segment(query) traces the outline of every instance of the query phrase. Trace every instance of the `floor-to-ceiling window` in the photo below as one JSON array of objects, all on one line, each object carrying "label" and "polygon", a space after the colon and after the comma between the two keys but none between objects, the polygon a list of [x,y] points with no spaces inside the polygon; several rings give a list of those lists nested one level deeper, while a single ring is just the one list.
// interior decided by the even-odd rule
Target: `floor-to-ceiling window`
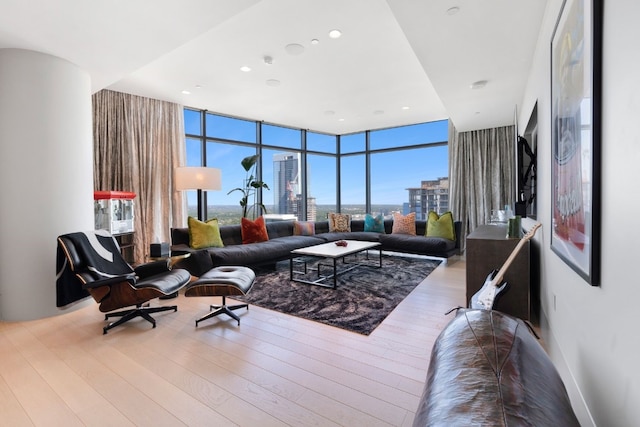
[{"label": "floor-to-ceiling window", "polygon": [[340,171],[339,175],[340,191],[340,208],[341,212],[349,214],[356,218],[362,218],[367,213],[366,204],[366,132],[362,132],[354,134],[346,135],[341,136],[339,144],[340,156]]},{"label": "floor-to-ceiling window", "polygon": [[[423,218],[429,210],[448,211],[448,171],[447,120],[336,136],[231,117],[185,108],[185,120],[187,165],[216,167],[222,169],[222,190],[206,192],[207,218],[217,217],[223,224],[238,223],[241,215],[240,200],[241,194],[231,190],[243,186],[246,175],[240,163],[243,158],[255,154],[260,154],[260,164],[256,171],[258,178],[267,183],[269,190],[264,190],[259,200],[266,206],[268,215],[275,219],[293,217],[303,220],[324,220],[329,212],[341,211],[359,218],[368,213],[416,212],[418,218]],[[189,214],[195,216],[197,205],[196,191],[187,194]]]},{"label": "floor-to-ceiling window", "polygon": [[415,211],[417,219],[425,219],[428,212],[432,210],[441,213],[448,211],[448,124],[446,120],[374,131],[369,133],[370,167],[371,212],[389,215],[395,211],[405,214]]},{"label": "floor-to-ceiling window", "polygon": [[[185,125],[187,153],[186,166],[207,166],[221,169],[222,190],[205,192],[205,199],[200,202],[206,204],[206,219],[217,218],[221,224],[237,224],[242,214],[242,209],[240,205],[241,192],[231,190],[239,187],[243,187],[247,174],[241,165],[241,159],[256,154],[257,150],[257,137],[259,124],[254,121],[250,121],[213,114],[207,112],[185,109]],[[187,191],[188,214],[195,217],[198,203],[196,191]]]},{"label": "floor-to-ceiling window", "polygon": [[326,220],[329,212],[337,212],[336,196],[337,186],[337,165],[336,160],[337,140],[336,136],[312,132],[306,132],[306,181],[307,219],[317,221]]},{"label": "floor-to-ceiling window", "polygon": [[303,219],[301,202],[302,186],[302,160],[301,156],[302,136],[302,130],[266,124],[262,124],[261,141],[262,173],[263,181],[268,184],[269,190],[263,192],[263,201],[270,218],[277,219],[296,218]]}]

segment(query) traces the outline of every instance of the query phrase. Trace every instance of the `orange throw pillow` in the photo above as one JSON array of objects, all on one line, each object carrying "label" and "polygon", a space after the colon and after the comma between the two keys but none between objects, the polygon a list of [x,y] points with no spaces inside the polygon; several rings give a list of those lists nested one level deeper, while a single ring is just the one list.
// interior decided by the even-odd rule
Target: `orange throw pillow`
[{"label": "orange throw pillow", "polygon": [[268,234],[266,228],[265,222],[263,216],[259,216],[255,221],[245,218],[241,218],[241,225],[242,243],[245,244],[260,242],[269,240]]},{"label": "orange throw pillow", "polygon": [[401,234],[416,235],[415,218],[415,212],[412,212],[404,216],[402,214],[395,212],[397,213],[393,213],[393,217],[392,234]]}]

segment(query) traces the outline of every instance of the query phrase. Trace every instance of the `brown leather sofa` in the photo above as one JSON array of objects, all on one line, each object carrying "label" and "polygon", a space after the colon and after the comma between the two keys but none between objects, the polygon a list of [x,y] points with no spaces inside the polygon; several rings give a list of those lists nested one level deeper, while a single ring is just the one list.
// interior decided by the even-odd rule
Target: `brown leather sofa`
[{"label": "brown leather sofa", "polygon": [[460,309],[455,317],[445,328],[436,341],[433,348],[424,391],[413,422],[413,427],[424,426],[579,426],[564,385],[553,364],[526,324],[522,321],[497,311]]}]

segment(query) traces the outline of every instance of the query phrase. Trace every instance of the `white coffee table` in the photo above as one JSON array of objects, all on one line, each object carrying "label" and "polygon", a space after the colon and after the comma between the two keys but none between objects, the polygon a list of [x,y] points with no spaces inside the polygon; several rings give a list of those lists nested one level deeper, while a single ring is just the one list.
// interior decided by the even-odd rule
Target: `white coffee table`
[{"label": "white coffee table", "polygon": [[[348,246],[339,246],[332,242],[302,248],[291,251],[290,256],[290,280],[297,282],[327,287],[336,288],[338,275],[346,272],[363,265],[374,266],[370,264],[364,264],[359,262],[349,263],[345,262],[344,257],[372,249],[377,248],[379,253],[379,262],[377,268],[382,268],[382,255],[381,244],[377,242],[346,240]],[[315,280],[308,280],[296,278],[294,274],[302,274],[293,270],[294,259],[306,256],[333,260],[333,274],[323,276],[320,272],[321,263],[318,266],[318,278]],[[348,268],[342,269],[338,272],[337,266],[338,262],[342,257],[344,264],[348,264]],[[333,277],[333,284],[332,286],[323,282]]]}]

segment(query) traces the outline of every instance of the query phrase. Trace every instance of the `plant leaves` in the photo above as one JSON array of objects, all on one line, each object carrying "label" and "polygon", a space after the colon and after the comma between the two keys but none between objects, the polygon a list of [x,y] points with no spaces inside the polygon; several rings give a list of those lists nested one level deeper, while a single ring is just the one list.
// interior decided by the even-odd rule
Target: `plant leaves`
[{"label": "plant leaves", "polygon": [[255,164],[257,161],[259,157],[260,156],[256,154],[256,155],[249,156],[242,159],[241,164],[243,166],[244,170],[248,172]]}]

